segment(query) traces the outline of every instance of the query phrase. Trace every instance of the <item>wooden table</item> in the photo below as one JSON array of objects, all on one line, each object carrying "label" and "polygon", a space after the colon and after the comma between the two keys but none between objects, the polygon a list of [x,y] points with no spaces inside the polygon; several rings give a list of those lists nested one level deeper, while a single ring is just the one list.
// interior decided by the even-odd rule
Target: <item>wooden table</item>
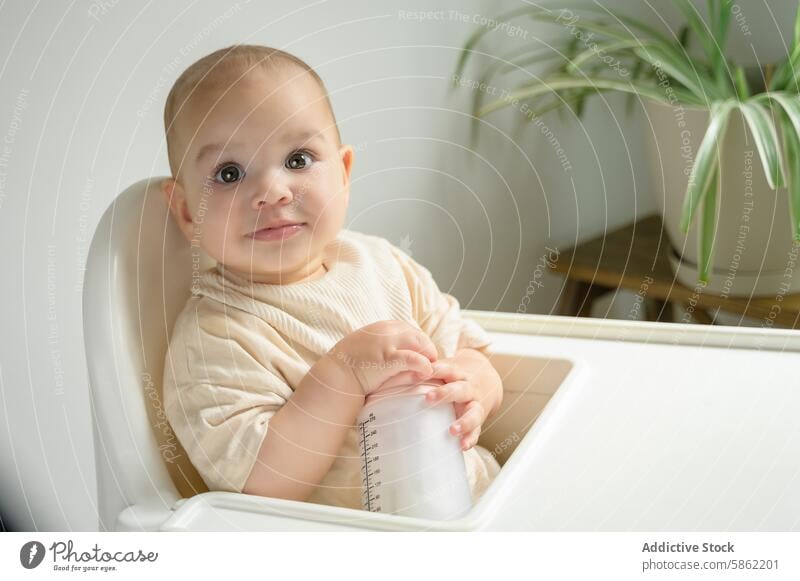
[{"label": "wooden table", "polygon": [[[761,320],[763,325],[785,328],[800,328],[800,294],[785,295],[780,303],[773,297],[747,299],[721,296],[701,288],[687,288],[676,280],[668,260],[669,242],[663,230],[660,216],[656,215],[643,218],[634,223],[574,247],[561,251],[558,260],[549,264],[550,270],[566,276],[567,282],[558,307],[562,315],[589,316],[594,301],[609,292],[624,289],[635,292],[645,320],[674,322],[672,304],[681,304],[687,309],[697,323],[713,324],[717,311],[724,311],[739,315]],[[685,317],[677,322],[692,322],[691,318]]]}]

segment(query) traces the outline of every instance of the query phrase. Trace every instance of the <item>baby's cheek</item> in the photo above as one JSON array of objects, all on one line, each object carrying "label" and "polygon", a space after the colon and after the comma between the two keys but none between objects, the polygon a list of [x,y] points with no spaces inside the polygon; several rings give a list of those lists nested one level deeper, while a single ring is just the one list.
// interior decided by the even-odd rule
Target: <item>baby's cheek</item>
[{"label": "baby's cheek", "polygon": [[241,243],[238,237],[233,235],[232,231],[226,232],[226,226],[224,221],[211,219],[207,217],[203,222],[196,224],[197,240],[192,245],[202,247],[209,255],[218,260],[222,260],[223,255],[227,256],[234,252],[236,245]]}]

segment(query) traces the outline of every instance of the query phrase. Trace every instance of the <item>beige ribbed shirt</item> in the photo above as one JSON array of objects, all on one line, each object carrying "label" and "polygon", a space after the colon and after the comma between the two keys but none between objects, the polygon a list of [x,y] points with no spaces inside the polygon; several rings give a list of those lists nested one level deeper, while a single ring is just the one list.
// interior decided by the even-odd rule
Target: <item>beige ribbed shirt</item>
[{"label": "beige ribbed shirt", "polygon": [[[203,273],[193,294],[175,322],[165,363],[164,384],[165,412],[177,437],[209,489],[241,492],[253,466],[272,417],[284,405],[312,365],[346,335],[359,328],[381,320],[404,320],[418,325],[436,345],[440,358],[453,356],[462,346],[488,351],[489,337],[475,322],[460,317],[459,303],[454,297],[439,290],[429,271],[384,239],[344,229],[326,248],[323,260],[327,270],[324,276],[310,281],[286,285],[254,283],[218,266]],[[354,508],[361,508],[361,469],[357,428],[353,426],[328,473],[307,501]],[[464,453],[473,497],[476,501],[500,469],[490,452],[477,446]]]}]

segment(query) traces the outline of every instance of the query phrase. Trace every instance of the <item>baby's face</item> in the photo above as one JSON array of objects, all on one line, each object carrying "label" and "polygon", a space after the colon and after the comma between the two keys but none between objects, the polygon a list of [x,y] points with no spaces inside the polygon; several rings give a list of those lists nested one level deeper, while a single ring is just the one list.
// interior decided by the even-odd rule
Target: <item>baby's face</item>
[{"label": "baby's face", "polygon": [[310,75],[291,69],[272,73],[269,78],[260,72],[251,74],[232,85],[194,99],[187,113],[179,118],[176,134],[178,151],[185,152],[177,180],[168,179],[163,187],[173,214],[187,239],[233,272],[257,282],[287,284],[314,279],[324,274],[322,263],[325,246],[337,236],[344,222],[349,196],[349,178],[353,155],[352,148],[339,144],[333,118],[321,89]]}]

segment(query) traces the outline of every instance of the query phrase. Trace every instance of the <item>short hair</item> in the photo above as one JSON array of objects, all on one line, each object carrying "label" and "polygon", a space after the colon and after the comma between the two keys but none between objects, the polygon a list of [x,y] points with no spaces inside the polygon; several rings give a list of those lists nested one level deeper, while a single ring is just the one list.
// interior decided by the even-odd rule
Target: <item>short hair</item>
[{"label": "short hair", "polygon": [[276,48],[259,45],[236,44],[215,51],[203,57],[188,67],[178,78],[173,85],[167,97],[164,112],[164,121],[169,164],[173,177],[177,177],[180,160],[176,158],[174,139],[175,123],[180,111],[192,98],[203,90],[214,88],[232,76],[237,77],[257,69],[271,72],[277,69],[295,67],[309,74],[318,84],[322,92],[334,123],[337,139],[341,141],[339,130],[327,90],[321,78],[306,62],[296,56]]}]

